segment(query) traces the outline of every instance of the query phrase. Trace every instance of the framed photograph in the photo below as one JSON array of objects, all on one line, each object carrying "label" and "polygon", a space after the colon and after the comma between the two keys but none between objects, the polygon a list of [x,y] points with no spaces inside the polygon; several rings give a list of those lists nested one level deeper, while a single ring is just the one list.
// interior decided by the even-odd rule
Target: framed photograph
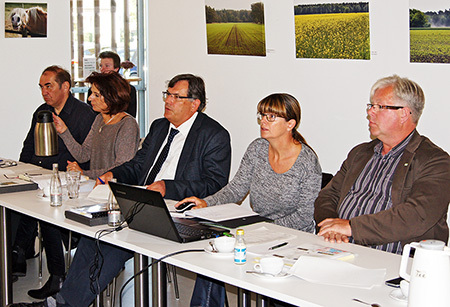
[{"label": "framed photograph", "polygon": [[410,0],[409,13],[410,21],[410,63],[450,63],[450,0]]},{"label": "framed photograph", "polygon": [[38,37],[43,38],[47,37],[47,3],[11,3],[5,2],[5,38],[26,38],[30,37],[34,38]]},{"label": "framed photograph", "polygon": [[359,59],[370,60],[370,37],[369,6],[369,2],[339,2],[310,4],[310,2],[295,0],[294,5],[295,32],[296,48],[296,58],[303,58],[346,59]]},{"label": "framed photograph", "polygon": [[266,56],[265,35],[264,12],[264,3],[253,0],[206,0],[205,4],[207,45],[208,54],[240,55],[257,56]]}]

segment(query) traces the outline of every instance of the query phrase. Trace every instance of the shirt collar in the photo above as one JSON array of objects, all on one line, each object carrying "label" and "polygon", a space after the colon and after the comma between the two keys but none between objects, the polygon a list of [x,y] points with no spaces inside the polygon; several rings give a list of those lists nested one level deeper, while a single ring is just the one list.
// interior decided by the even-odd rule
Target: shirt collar
[{"label": "shirt collar", "polygon": [[172,128],[178,130],[182,135],[186,136],[189,132],[198,114],[198,112],[195,112],[191,117],[179,126],[176,128],[171,122],[169,128]]},{"label": "shirt collar", "polygon": [[[402,154],[405,148],[411,139],[414,132],[415,131],[413,131],[404,139],[398,144],[389,151],[385,156],[385,158],[392,157],[397,157],[398,155]],[[380,142],[374,147],[374,153],[381,156],[382,154],[383,144],[384,143]]]},{"label": "shirt collar", "polygon": [[[70,103],[70,101],[72,96],[70,93],[65,103],[63,108],[58,116],[61,116],[62,113],[66,113],[66,114],[70,115],[73,109],[73,103]],[[56,109],[52,107],[54,113],[56,114],[55,110]]]}]

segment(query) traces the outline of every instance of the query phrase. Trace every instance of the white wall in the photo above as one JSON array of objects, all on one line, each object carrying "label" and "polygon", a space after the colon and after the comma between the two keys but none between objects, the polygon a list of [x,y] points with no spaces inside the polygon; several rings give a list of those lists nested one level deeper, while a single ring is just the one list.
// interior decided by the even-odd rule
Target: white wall
[{"label": "white wall", "polygon": [[38,1],[34,0],[18,1],[10,0],[6,1],[0,0],[0,24],[5,25],[5,2],[47,3],[48,21],[47,30],[47,38],[4,38],[4,25],[0,33],[0,47],[1,69],[2,74],[1,81],[0,138],[0,157],[18,159],[23,141],[30,127],[32,114],[38,106],[44,102],[42,98],[38,84],[41,73],[48,66],[55,64],[62,66],[70,71],[71,60],[70,55],[70,12],[69,1],[53,0]]},{"label": "white wall", "polygon": [[[255,118],[257,101],[273,92],[289,92],[298,98],[302,106],[303,116],[300,130],[319,155],[323,170],[335,173],[348,152],[355,144],[369,140],[365,110],[370,87],[378,78],[395,73],[416,80],[423,88],[427,98],[426,106],[418,128],[421,133],[428,136],[446,151],[450,151],[449,122],[450,106],[447,101],[450,66],[446,64],[409,64],[408,0],[370,0],[371,36],[371,50],[376,53],[370,61],[350,60],[308,60],[295,58],[293,2],[289,0],[265,0],[267,57],[257,57],[207,55],[204,5],[203,1],[166,0],[148,2],[148,13],[149,107],[150,120],[159,117],[163,114],[161,91],[165,89],[165,81],[178,73],[189,72],[203,76],[206,81],[209,100],[207,113],[222,123],[232,135],[234,173],[248,144],[260,134]],[[0,156],[18,158],[24,137],[29,128],[32,112],[43,102],[38,86],[39,75],[47,65],[58,64],[70,69],[70,46],[69,1],[48,0],[48,39],[6,39],[0,33],[0,51],[2,67],[2,105],[0,113],[1,145]],[[4,1],[0,0],[0,15],[4,24]],[[29,0],[25,2],[44,2]]]},{"label": "white wall", "polygon": [[409,0],[370,0],[371,50],[374,54],[370,61],[354,60],[295,59],[293,0],[265,0],[266,32],[266,45],[269,52],[266,57],[206,55],[206,35],[204,9],[204,1],[166,0],[161,1],[149,1],[148,13],[149,65],[149,105],[151,119],[161,117],[163,110],[161,95],[166,80],[179,73],[190,72],[205,77],[209,102],[206,112],[224,125],[232,134],[233,174],[248,144],[260,134],[256,121],[256,105],[260,99],[273,92],[289,92],[298,98],[302,107],[303,117],[299,130],[318,154],[324,171],[335,173],[350,149],[358,143],[369,140],[365,106],[368,102],[370,87],[377,79],[394,73],[408,77],[421,85],[426,95],[426,106],[418,128],[419,132],[430,137],[434,142],[446,150],[450,151],[449,124],[450,105],[447,101],[450,68],[450,64],[409,64]]}]

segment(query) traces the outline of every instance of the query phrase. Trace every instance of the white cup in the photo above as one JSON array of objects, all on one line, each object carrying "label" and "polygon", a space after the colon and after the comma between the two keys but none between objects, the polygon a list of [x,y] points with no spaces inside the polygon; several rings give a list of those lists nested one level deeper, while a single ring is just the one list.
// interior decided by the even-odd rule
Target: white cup
[{"label": "white cup", "polygon": [[231,253],[234,249],[235,243],[235,239],[234,237],[222,236],[214,239],[214,245],[218,251],[218,252],[223,253]]},{"label": "white cup", "polygon": [[402,294],[406,297],[408,297],[409,293],[409,282],[405,280],[402,280],[400,283],[400,287]]},{"label": "white cup", "polygon": [[80,171],[67,171],[66,174],[66,180],[68,195],[70,199],[75,199],[79,197],[81,173]]},{"label": "white cup", "polygon": [[284,265],[284,260],[278,257],[264,257],[266,258],[261,258],[259,262],[254,265],[255,270],[263,273],[267,273],[275,275],[279,274],[282,270]]}]

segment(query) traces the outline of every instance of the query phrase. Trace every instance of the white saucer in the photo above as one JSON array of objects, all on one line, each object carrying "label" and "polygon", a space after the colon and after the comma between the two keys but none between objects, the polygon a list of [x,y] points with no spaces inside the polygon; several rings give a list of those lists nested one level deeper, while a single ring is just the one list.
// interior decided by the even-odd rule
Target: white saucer
[{"label": "white saucer", "polygon": [[263,279],[272,280],[279,280],[287,278],[291,276],[292,276],[292,274],[284,272],[282,272],[274,276],[272,275],[267,274],[250,273],[253,275]]},{"label": "white saucer", "polygon": [[219,257],[232,257],[234,256],[234,252],[225,253],[217,252],[212,252],[212,250],[211,246],[208,245],[208,246],[204,248],[205,252],[207,252],[209,254]]},{"label": "white saucer", "polygon": [[392,291],[391,291],[389,295],[392,299],[403,302],[407,303],[408,301],[408,297],[404,296],[401,290],[402,289],[396,289]]}]

